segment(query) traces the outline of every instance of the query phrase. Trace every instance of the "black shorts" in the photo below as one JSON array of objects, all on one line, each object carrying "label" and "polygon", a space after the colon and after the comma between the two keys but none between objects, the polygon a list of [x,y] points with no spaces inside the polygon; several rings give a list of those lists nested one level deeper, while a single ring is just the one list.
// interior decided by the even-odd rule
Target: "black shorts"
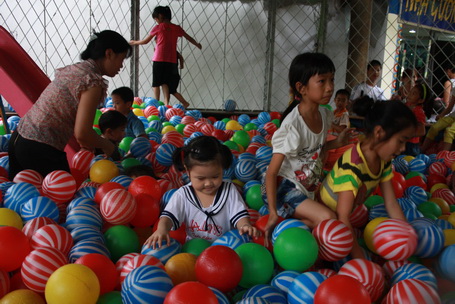
[{"label": "black shorts", "polygon": [[152,87],[158,87],[164,85],[168,85],[170,94],[176,93],[177,88],[180,81],[180,76],[178,72],[178,67],[177,63],[163,62],[157,62],[153,61],[153,78]]}]

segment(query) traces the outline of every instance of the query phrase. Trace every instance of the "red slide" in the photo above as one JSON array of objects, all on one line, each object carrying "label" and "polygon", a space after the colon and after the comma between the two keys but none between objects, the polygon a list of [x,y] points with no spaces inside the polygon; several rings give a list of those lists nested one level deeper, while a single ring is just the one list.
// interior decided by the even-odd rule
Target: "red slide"
[{"label": "red slide", "polygon": [[[31,58],[27,53],[4,27],[0,26],[0,95],[5,98],[8,103],[14,108],[18,115],[22,117],[29,110],[40,95],[50,82],[49,78]],[[65,151],[70,162],[75,152],[81,149],[73,136],[65,150]]]}]

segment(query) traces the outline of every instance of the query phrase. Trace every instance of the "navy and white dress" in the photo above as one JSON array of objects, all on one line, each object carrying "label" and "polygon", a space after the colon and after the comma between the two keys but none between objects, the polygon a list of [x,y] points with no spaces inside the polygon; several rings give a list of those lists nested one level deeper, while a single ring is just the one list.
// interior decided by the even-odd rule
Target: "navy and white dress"
[{"label": "navy and white dress", "polygon": [[213,202],[208,208],[204,208],[198,198],[193,187],[189,184],[182,187],[174,193],[162,213],[160,217],[167,217],[171,219],[173,223],[173,230],[178,229],[183,223],[186,225],[187,239],[200,238],[213,242],[225,233],[236,227],[237,222],[242,218],[249,216],[245,202],[236,188],[231,182],[223,182],[218,190]]}]

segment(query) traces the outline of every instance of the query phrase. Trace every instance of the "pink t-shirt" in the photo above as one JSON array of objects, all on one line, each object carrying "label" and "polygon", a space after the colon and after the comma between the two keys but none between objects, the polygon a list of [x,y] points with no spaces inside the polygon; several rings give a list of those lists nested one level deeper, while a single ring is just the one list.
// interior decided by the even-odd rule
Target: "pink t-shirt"
[{"label": "pink t-shirt", "polygon": [[17,130],[24,138],[47,144],[63,151],[65,146],[73,134],[76,116],[81,92],[93,87],[102,87],[104,92],[99,101],[101,105],[105,98],[108,85],[108,81],[103,78],[102,74],[93,60],[87,60],[58,69],[55,74],[55,79],[47,86],[31,109],[28,111],[20,121]]},{"label": "pink t-shirt", "polygon": [[157,45],[155,49],[154,55],[152,60],[156,62],[164,62],[177,63],[177,42],[178,38],[183,36],[185,32],[180,26],[170,23],[162,23],[157,25],[151,30],[150,35],[152,36],[156,36],[156,41]]}]

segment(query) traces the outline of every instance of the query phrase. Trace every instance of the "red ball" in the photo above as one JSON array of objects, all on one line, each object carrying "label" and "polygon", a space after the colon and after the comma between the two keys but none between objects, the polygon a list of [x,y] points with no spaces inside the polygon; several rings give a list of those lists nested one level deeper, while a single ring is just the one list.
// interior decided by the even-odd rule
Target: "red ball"
[{"label": "red ball", "polygon": [[133,270],[141,266],[147,265],[160,267],[161,269],[165,270],[164,266],[159,259],[155,257],[150,255],[141,254],[139,255],[134,257],[130,259],[126,262],[121,270],[120,275],[120,283],[122,283],[128,274]]},{"label": "red ball", "polygon": [[102,199],[104,198],[109,191],[116,189],[125,189],[122,185],[116,182],[108,182],[101,184],[97,189],[95,193],[94,201],[99,204],[101,204]]},{"label": "red ball", "polygon": [[400,183],[396,182],[392,182],[392,184],[394,191],[396,199],[397,198],[399,198],[403,197],[404,193],[404,189]]},{"label": "red ball", "polygon": [[160,203],[161,202],[146,194],[140,194],[135,197],[137,208],[135,214],[133,218],[130,222],[131,225],[142,228],[151,226],[155,224],[159,217],[160,213]]},{"label": "red ball", "polygon": [[189,124],[187,124],[184,128],[183,132],[185,137],[190,137],[193,133],[198,131],[198,127],[193,123]]},{"label": "red ball", "polygon": [[50,247],[55,248],[61,251],[67,256],[73,245],[73,239],[69,231],[61,226],[53,224],[49,224],[51,225],[46,225],[38,229],[33,235],[31,239],[31,244],[33,249],[44,247]]},{"label": "red ball", "polygon": [[176,147],[182,147],[184,146],[184,142],[183,137],[179,132],[175,131],[169,131],[163,135],[161,140],[161,144],[168,143],[169,143]]},{"label": "red ball", "polygon": [[375,228],[372,236],[373,240],[373,246],[378,254],[388,260],[405,260],[412,255],[417,247],[417,240],[418,240],[416,232],[410,224],[402,220],[394,219],[387,219],[382,222]]},{"label": "red ball", "polygon": [[127,190],[123,189],[115,189],[108,192],[103,198],[101,202],[100,207],[101,214],[105,221],[111,224],[116,225],[124,225],[129,223],[134,217],[136,213],[137,208],[137,204],[135,198]]},{"label": "red ball", "polygon": [[191,116],[189,116],[187,115],[183,117],[181,121],[182,124],[188,125],[196,122],[195,118]]},{"label": "red ball", "polygon": [[[182,225],[176,230],[172,230],[169,232],[169,236],[177,241],[181,244],[185,244],[187,235],[186,232],[186,226],[183,222]],[[155,222],[158,223],[158,222],[159,221]]]},{"label": "red ball", "polygon": [[404,189],[406,186],[406,178],[400,173],[396,171],[393,171],[393,176],[392,180],[395,182],[401,183],[400,184]]},{"label": "red ball", "polygon": [[95,156],[93,152],[83,149],[74,154],[72,160],[70,168],[78,169],[82,174],[88,175],[90,168],[91,161],[92,161]]},{"label": "red ball", "polygon": [[455,194],[449,189],[445,188],[441,188],[436,190],[432,193],[432,197],[436,197],[444,199],[449,205],[455,205]]},{"label": "red ball", "polygon": [[90,268],[96,275],[99,281],[100,285],[100,296],[108,292],[113,291],[116,286],[118,282],[119,278],[115,265],[109,258],[104,255],[97,253],[89,253],[77,259],[74,263],[84,265]]},{"label": "red ball", "polygon": [[354,239],[351,231],[343,222],[333,219],[329,219],[321,222],[313,229],[312,233],[316,240],[319,246],[319,255],[321,259],[329,261],[338,261],[346,257],[351,252]]},{"label": "red ball", "polygon": [[38,190],[41,189],[42,185],[43,179],[42,175],[38,172],[34,170],[30,169],[26,169],[21,171],[14,177],[13,181],[14,183],[25,182],[29,183],[35,186]]},{"label": "red ball", "polygon": [[48,197],[58,204],[65,203],[69,201],[74,195],[76,191],[76,182],[73,176],[69,173],[65,171],[61,170],[56,170],[46,175],[43,181],[42,188],[43,195]]},{"label": "red ball", "polygon": [[226,135],[223,130],[216,129],[212,132],[211,136],[212,136],[218,139],[219,140],[223,141],[223,142],[228,140],[227,136]]},{"label": "red ball", "polygon": [[213,125],[209,124],[206,124],[201,127],[201,132],[205,135],[209,136],[211,135],[214,130],[215,132],[215,127]]},{"label": "red ball", "polygon": [[446,177],[442,175],[436,174],[429,174],[429,176],[427,178],[427,189],[431,189],[435,184],[439,183],[446,184]]},{"label": "red ball", "polygon": [[242,278],[243,270],[242,261],[236,252],[232,249],[226,246],[218,245],[211,246],[204,250],[197,258],[195,268],[196,276],[199,281],[206,285],[217,289],[223,292],[228,292],[235,288],[239,283]]},{"label": "red ball", "polygon": [[[260,231],[264,233],[265,231],[265,227],[267,223],[269,218],[269,214],[266,215],[262,216],[257,220],[256,224],[255,222],[255,227],[260,230]],[[283,217],[279,216],[277,221],[276,224],[277,225],[283,221],[284,219]]]},{"label": "red ball", "polygon": [[47,217],[38,217],[28,221],[23,227],[22,230],[25,235],[29,238],[31,238],[36,231],[40,228],[46,225],[53,224],[57,224],[55,221]]},{"label": "red ball", "polygon": [[200,303],[209,304],[217,304],[219,303],[217,298],[213,291],[205,285],[199,282],[194,282],[186,282],[179,284],[173,288],[171,290],[167,295],[164,300],[164,304],[202,304]]},{"label": "red ball", "polygon": [[144,109],[143,113],[144,112],[145,117],[147,117],[147,118],[152,115],[154,115],[158,116],[159,114],[159,110],[154,106],[148,106]]},{"label": "red ball", "polygon": [[162,195],[160,186],[156,179],[152,177],[148,176],[139,176],[131,182],[128,188],[128,190],[133,196],[134,197],[140,194],[147,194],[154,198],[154,199],[159,201],[160,200]]},{"label": "red ball", "polygon": [[266,130],[268,134],[272,134],[272,136],[277,129],[278,129],[276,125],[272,122],[268,122],[264,125],[264,129]]},{"label": "red ball", "polygon": [[368,208],[363,204],[361,204],[354,208],[354,209],[350,215],[349,220],[352,226],[356,228],[360,228],[365,226],[368,222],[369,218],[368,217]]},{"label": "red ball", "polygon": [[15,270],[21,267],[21,265],[27,255],[30,253],[31,249],[30,243],[28,237],[20,230],[14,227],[10,226],[2,226],[0,229],[0,269],[4,270],[8,272]]},{"label": "red ball", "polygon": [[0,177],[3,177],[7,179],[8,181],[8,176],[9,176],[8,172],[5,168],[0,166]]},{"label": "red ball", "polygon": [[185,114],[183,110],[179,108],[175,108],[171,107],[172,108],[167,109],[165,113],[165,116],[167,120],[170,120],[172,117],[177,115],[178,116],[183,117]]},{"label": "red ball", "polygon": [[420,303],[433,304],[442,303],[435,289],[428,284],[421,280],[417,279],[405,279],[392,286],[385,299],[385,303],[390,304],[415,303]]},{"label": "red ball", "polygon": [[270,116],[271,120],[278,119],[280,120],[282,116],[281,113],[275,111],[271,111],[273,112],[270,112]]},{"label": "red ball", "polygon": [[406,188],[410,187],[411,186],[417,186],[422,188],[425,190],[427,189],[427,185],[423,178],[420,176],[415,176],[406,180]]},{"label": "red ball", "polygon": [[335,304],[370,304],[371,300],[368,292],[364,286],[357,280],[351,277],[344,275],[335,275],[329,278],[328,278],[320,284],[315,293],[314,300],[314,304],[328,304],[326,303]]},{"label": "red ball", "polygon": [[448,168],[443,163],[439,162],[433,162],[428,168],[428,174],[433,175],[439,175],[446,176],[448,171]]}]

